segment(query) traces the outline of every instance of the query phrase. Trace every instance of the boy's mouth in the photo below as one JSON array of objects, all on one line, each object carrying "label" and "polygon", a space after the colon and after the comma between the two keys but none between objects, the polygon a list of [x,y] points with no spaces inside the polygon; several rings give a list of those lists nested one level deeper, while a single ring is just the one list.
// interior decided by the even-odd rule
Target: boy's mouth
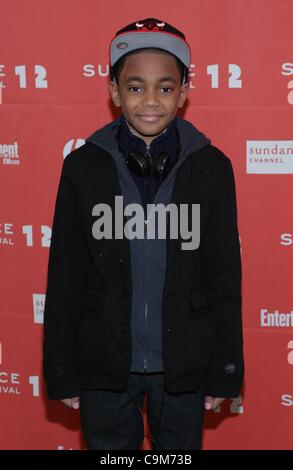
[{"label": "boy's mouth", "polygon": [[142,120],[146,122],[153,122],[158,120],[163,116],[159,114],[139,114],[138,117]]}]

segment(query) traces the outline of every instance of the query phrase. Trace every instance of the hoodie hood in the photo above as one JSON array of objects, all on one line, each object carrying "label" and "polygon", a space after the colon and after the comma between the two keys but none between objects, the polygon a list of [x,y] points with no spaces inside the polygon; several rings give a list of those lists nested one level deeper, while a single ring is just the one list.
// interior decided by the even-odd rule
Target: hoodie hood
[{"label": "hoodie hood", "polygon": [[[207,145],[211,144],[211,140],[207,137],[188,121],[178,116],[176,117],[180,143],[180,153],[179,157],[185,157],[198,151]],[[86,137],[86,142],[90,142],[103,149],[111,154],[114,152],[119,152],[118,143],[116,137],[116,133],[122,121],[122,114],[119,117],[96,131],[87,138]]]}]

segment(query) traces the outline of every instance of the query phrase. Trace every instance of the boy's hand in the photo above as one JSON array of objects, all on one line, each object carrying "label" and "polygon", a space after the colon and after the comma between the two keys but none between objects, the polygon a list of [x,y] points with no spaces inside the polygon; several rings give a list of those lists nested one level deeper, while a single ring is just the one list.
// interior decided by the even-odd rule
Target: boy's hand
[{"label": "boy's hand", "polygon": [[216,410],[220,405],[226,398],[220,398],[216,397],[206,396],[205,399],[205,410]]},{"label": "boy's hand", "polygon": [[72,397],[74,398],[63,399],[60,401],[64,404],[69,407],[74,409],[78,409],[80,407],[79,398],[80,397]]}]

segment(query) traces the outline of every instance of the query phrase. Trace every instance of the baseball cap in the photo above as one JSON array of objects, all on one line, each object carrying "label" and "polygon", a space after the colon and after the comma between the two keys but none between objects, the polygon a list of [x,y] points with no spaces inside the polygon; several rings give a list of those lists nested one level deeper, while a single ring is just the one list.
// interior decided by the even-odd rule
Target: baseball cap
[{"label": "baseball cap", "polygon": [[120,58],[132,51],[147,48],[154,48],[169,52],[179,59],[188,71],[190,64],[190,48],[183,33],[169,24],[156,18],[147,18],[133,23],[132,23],[121,29],[115,35],[110,44],[110,65],[112,68]]}]

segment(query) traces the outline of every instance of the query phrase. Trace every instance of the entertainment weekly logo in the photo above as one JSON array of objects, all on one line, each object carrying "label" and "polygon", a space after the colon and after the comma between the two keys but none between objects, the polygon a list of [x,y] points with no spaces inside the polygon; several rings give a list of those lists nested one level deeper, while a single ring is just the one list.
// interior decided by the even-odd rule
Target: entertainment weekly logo
[{"label": "entertainment weekly logo", "polygon": [[246,154],[247,174],[293,174],[293,140],[283,141],[267,140],[265,141],[246,141]]},{"label": "entertainment weekly logo", "polygon": [[262,308],[264,309],[260,309],[260,323],[261,327],[266,328],[292,328],[293,326],[293,309],[289,312],[279,312],[279,310],[276,310],[271,312],[267,309]]},{"label": "entertainment weekly logo", "polygon": [[[19,145],[17,141],[14,142],[0,143],[0,159],[3,165],[13,165],[17,166],[21,163],[19,151]],[[75,139],[71,139],[64,145],[63,152],[63,158],[65,158],[69,153],[75,149],[79,148],[81,146],[85,143],[85,139],[81,138],[77,138]]]},{"label": "entertainment weekly logo", "polygon": [[[17,396],[22,394],[23,380],[22,376],[20,372],[15,370],[11,371],[4,367],[5,360],[4,357],[4,349],[3,344],[4,343],[0,342],[0,395],[13,395]],[[25,381],[32,386],[32,394],[35,398],[40,396],[39,387],[39,376],[32,376],[34,375],[26,377]]]},{"label": "entertainment weekly logo", "polygon": [[2,160],[2,164],[5,165],[20,165],[19,150],[19,145],[17,141],[16,141],[12,143],[0,143],[0,160]]}]

